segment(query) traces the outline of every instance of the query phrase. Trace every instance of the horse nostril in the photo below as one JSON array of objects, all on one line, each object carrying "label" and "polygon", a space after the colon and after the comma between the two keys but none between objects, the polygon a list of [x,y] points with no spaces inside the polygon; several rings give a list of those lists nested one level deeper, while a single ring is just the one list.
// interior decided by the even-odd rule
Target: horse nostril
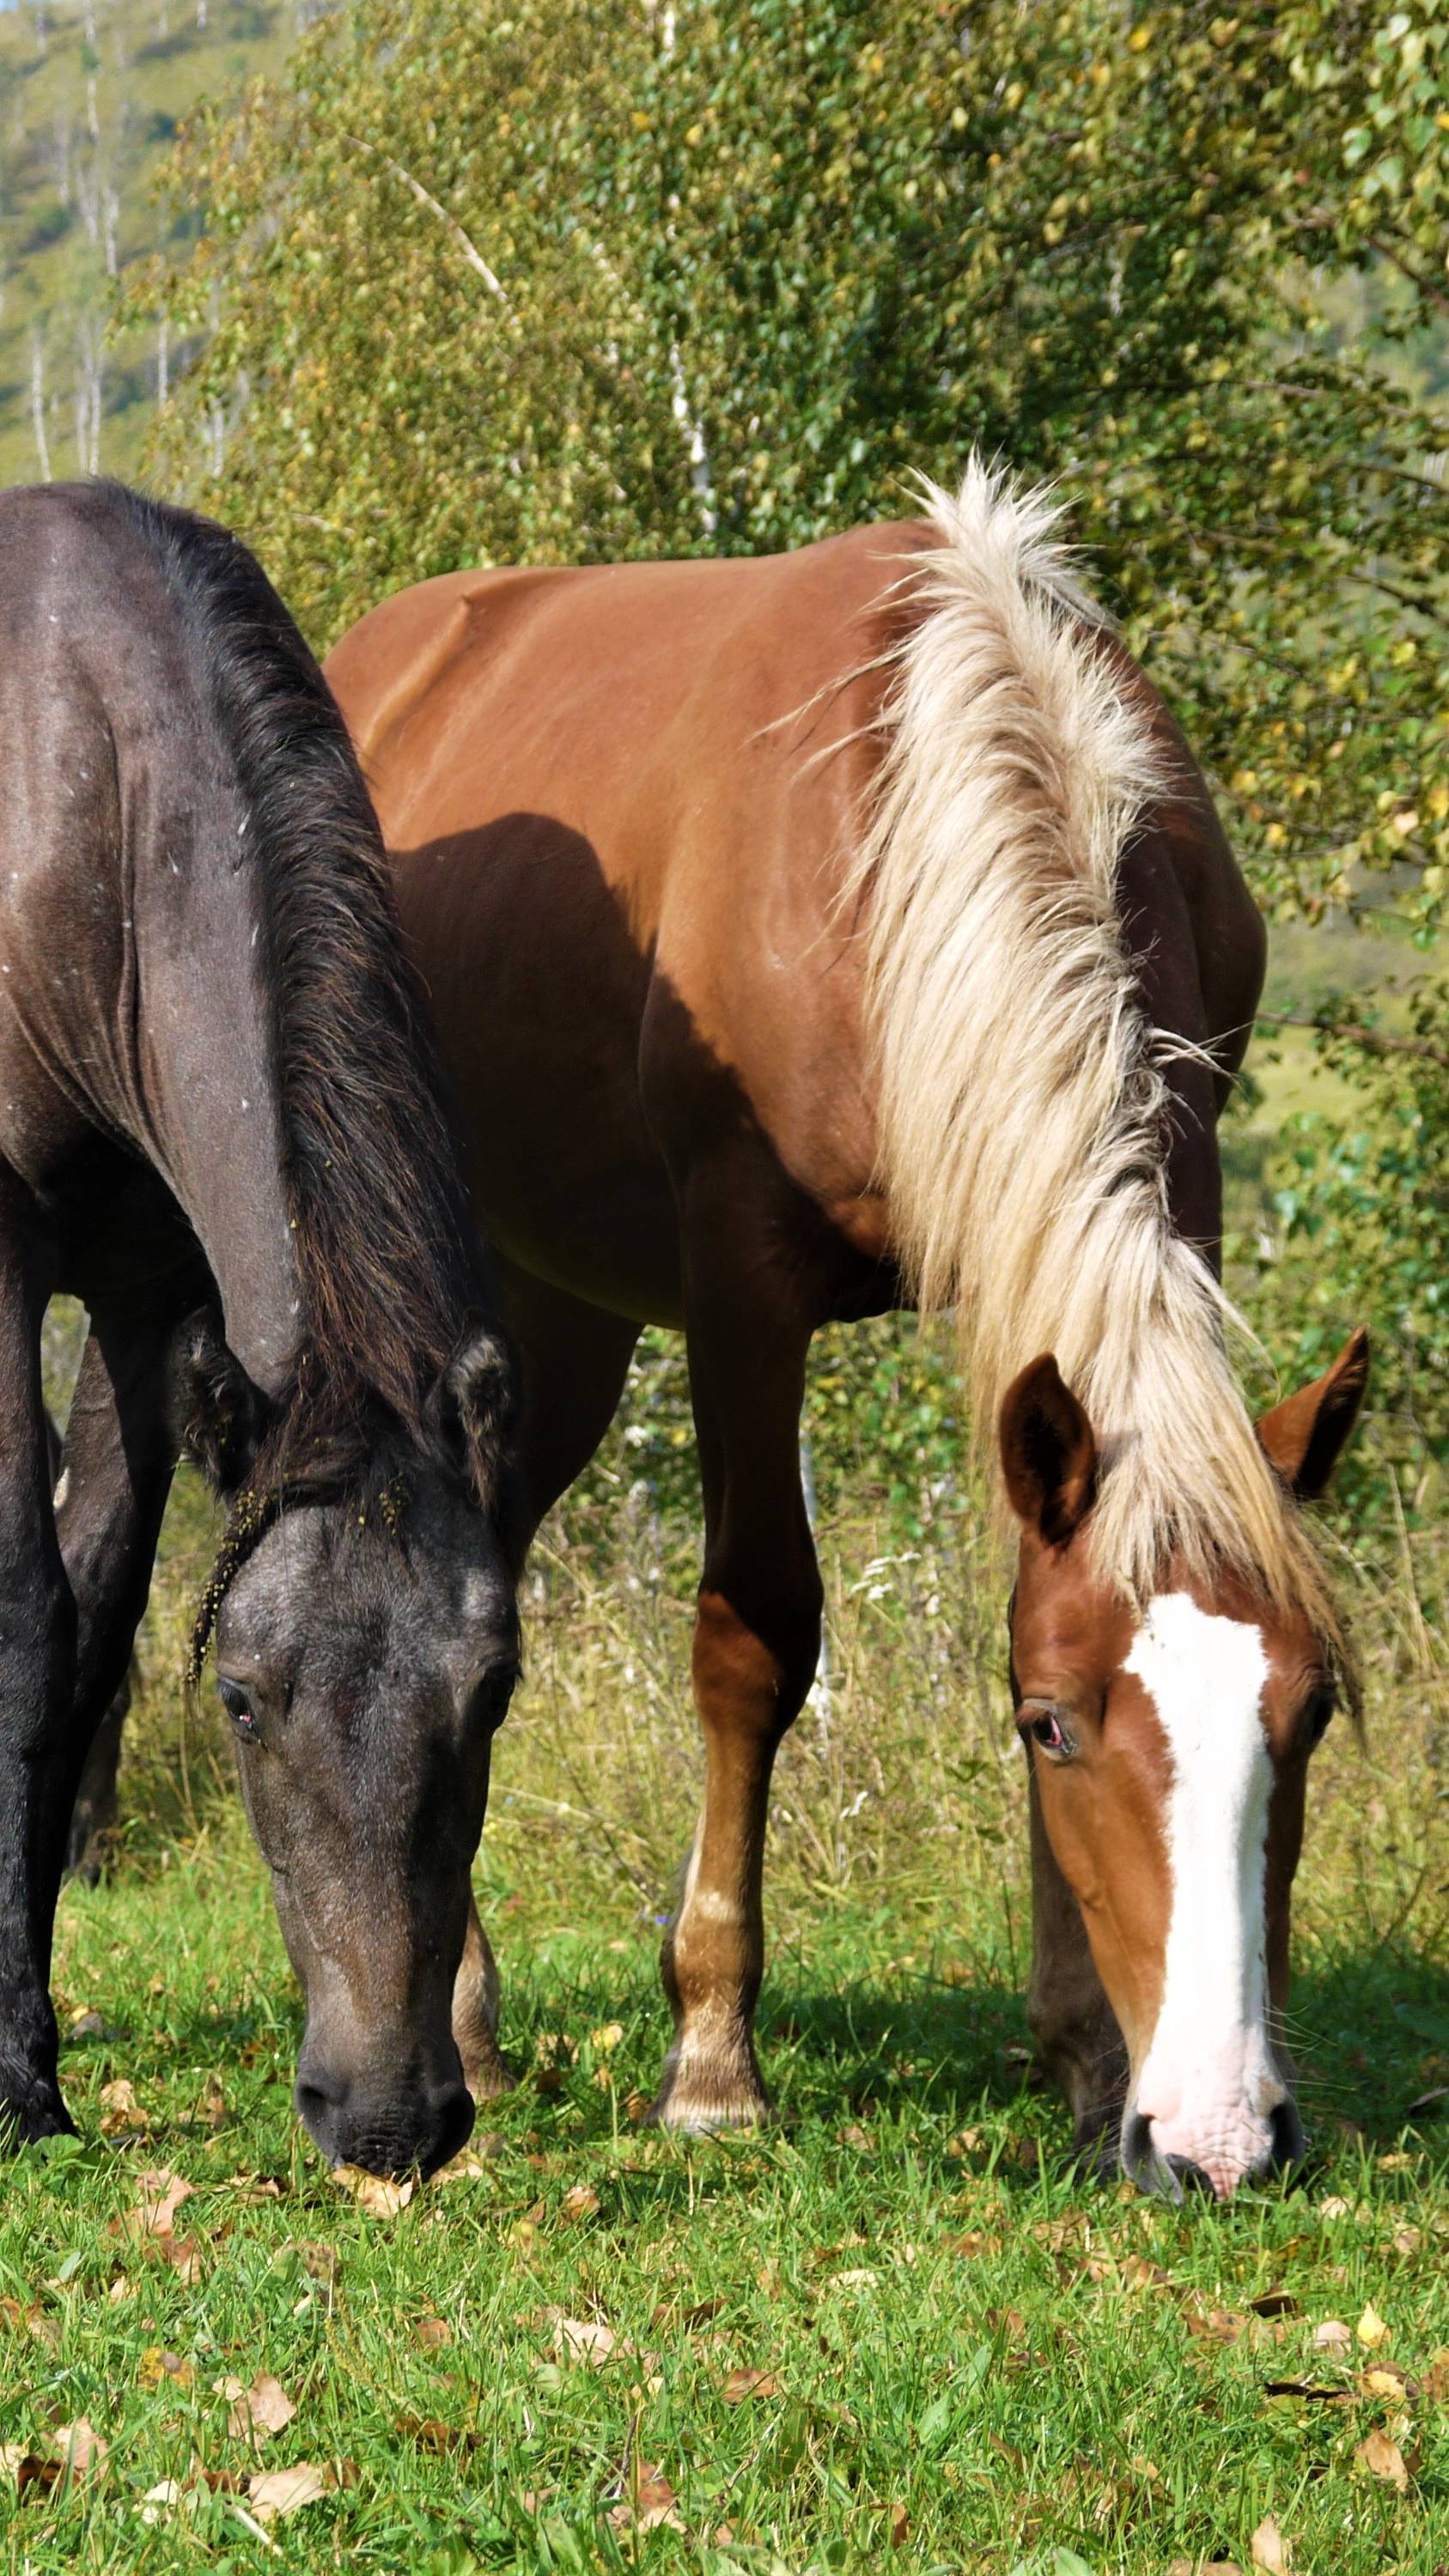
[{"label": "horse nostril", "polygon": [[474,2099],[465,2086],[460,2083],[446,2088],[432,2103],[433,2133],[431,2145],[418,2158],[424,2179],[450,2161],[460,2150],[472,2132],[476,2115]]},{"label": "horse nostril", "polygon": [[1271,2145],[1269,2163],[1274,2170],[1286,2170],[1302,2160],[1306,2143],[1304,2130],[1296,2105],[1291,2098],[1286,2097],[1273,2107],[1270,2117]]},{"label": "horse nostril", "polygon": [[327,2144],[326,2133],[333,2116],[345,2103],[349,2089],[346,2084],[322,2071],[309,2071],[306,2076],[299,2074],[293,2091],[297,2114],[308,2131],[319,2144]]}]

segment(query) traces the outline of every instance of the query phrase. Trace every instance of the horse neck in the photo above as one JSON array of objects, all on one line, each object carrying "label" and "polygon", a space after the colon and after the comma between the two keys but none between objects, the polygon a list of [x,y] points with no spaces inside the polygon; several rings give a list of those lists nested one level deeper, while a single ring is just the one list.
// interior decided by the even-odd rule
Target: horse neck
[{"label": "horse neck", "polygon": [[220,1295],[227,1343],[262,1392],[275,1395],[291,1375],[302,1331],[300,1282],[285,1181],[284,1126],[274,1023],[262,979],[256,870],[247,853],[247,817],[238,794],[220,784],[191,805],[184,846],[165,833],[152,833],[134,854],[133,929],[143,1007],[137,1033],[139,1111],[143,1148],[163,1175],[197,1235]]}]

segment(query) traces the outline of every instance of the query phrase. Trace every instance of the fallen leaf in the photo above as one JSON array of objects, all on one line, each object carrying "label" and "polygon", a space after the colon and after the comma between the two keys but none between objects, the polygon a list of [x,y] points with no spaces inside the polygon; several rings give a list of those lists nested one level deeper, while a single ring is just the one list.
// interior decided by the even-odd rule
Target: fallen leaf
[{"label": "fallen leaf", "polygon": [[867,2267],[857,2267],[843,2270],[831,2276],[831,2287],[873,2288],[877,2284],[879,2277],[877,2270]]},{"label": "fallen leaf", "polygon": [[197,2107],[189,2116],[188,2124],[204,2128],[213,2135],[225,2124],[228,2116],[228,2107],[220,2077],[213,2071],[207,2075]]},{"label": "fallen leaf", "polygon": [[611,2527],[622,2534],[631,2531],[644,2532],[662,2526],[683,2530],[685,2526],[677,2510],[677,2495],[662,2470],[650,2464],[640,2463],[627,2491],[606,2517]]},{"label": "fallen leaf", "polygon": [[590,2045],[597,2052],[609,2052],[617,2048],[624,2038],[624,2027],[616,2021],[601,2026],[590,2033]]},{"label": "fallen leaf", "polygon": [[334,2247],[322,2240],[300,2240],[291,2249],[296,2253],[308,2275],[330,2290],[336,2283],[340,2267],[339,2257]]},{"label": "fallen leaf", "polygon": [[202,2268],[202,2247],[194,2235],[178,2238],[168,2233],[157,2237],[157,2245],[164,2259],[176,2272],[184,2284],[191,2287],[200,2279]]},{"label": "fallen leaf", "polygon": [[1250,2561],[1253,2569],[1265,2571],[1265,2576],[1291,2576],[1291,2546],[1282,2534],[1274,2517],[1269,2513],[1253,2533],[1250,2544]]},{"label": "fallen leaf", "polygon": [[298,2410],[274,2375],[259,2372],[249,2387],[235,2376],[227,2376],[212,2382],[215,2392],[229,2400],[228,2431],[233,2437],[259,2444],[271,2434],[283,2430]]},{"label": "fallen leaf", "polygon": [[363,2213],[376,2219],[392,2219],[411,2202],[416,2187],[413,2179],[398,2181],[369,2173],[354,2165],[343,2164],[332,2169],[330,2180],[348,2194]]},{"label": "fallen leaf", "polygon": [[451,2345],[454,2340],[453,2330],[444,2319],[432,2314],[426,2314],[419,2320],[415,2329],[416,2340],[425,2350],[436,2350]]},{"label": "fallen leaf", "polygon": [[1365,2306],[1355,2329],[1358,2342],[1370,2349],[1376,2349],[1388,2339],[1389,2327],[1369,2302]]},{"label": "fallen leaf", "polygon": [[420,2448],[440,2456],[475,2449],[479,2436],[470,2428],[450,2425],[440,2419],[406,2415],[398,2419],[398,2428]]},{"label": "fallen leaf", "polygon": [[1344,2321],[1337,2319],[1327,2319],[1315,2328],[1311,2340],[1313,2350],[1346,2354],[1351,2350],[1353,2337],[1350,2328]]},{"label": "fallen leaf", "polygon": [[599,2321],[560,2317],[556,2323],[555,2351],[562,2357],[596,2366],[601,2366],[615,2349],[617,2338],[613,2329]]},{"label": "fallen leaf", "polygon": [[53,2437],[55,2454],[64,2474],[75,2484],[99,2474],[104,2467],[110,2445],[98,2434],[84,2415],[69,2423],[56,2426]]},{"label": "fallen leaf", "polygon": [[99,2098],[102,2108],[100,2127],[105,2136],[135,2136],[144,2134],[149,2125],[148,2117],[139,2104],[132,2084],[127,2079],[117,2079],[101,2087]]},{"label": "fallen leaf", "polygon": [[101,2014],[92,2008],[80,2007],[72,2012],[69,2025],[71,2033],[76,2036],[105,2036],[105,2028]]},{"label": "fallen leaf", "polygon": [[176,2510],[194,2509],[194,2491],[188,2489],[178,2480],[170,2478],[160,2481],[144,2493],[138,2508],[141,2520],[151,2527],[161,2524]]},{"label": "fallen leaf", "polygon": [[1356,2449],[1355,2457],[1372,2476],[1393,2486],[1399,2494],[1407,2494],[1409,2487],[1409,2473],[1401,2451],[1389,2435],[1380,2429],[1374,2429]]},{"label": "fallen leaf", "polygon": [[13,2481],[17,2494],[23,2496],[32,2485],[39,2485],[43,2495],[57,2483],[62,2472],[57,2460],[44,2458],[22,2442],[0,2445],[0,2473]]},{"label": "fallen leaf", "polygon": [[312,2464],[299,2464],[292,2467],[254,2474],[247,2480],[247,2498],[258,2518],[264,2523],[275,2517],[288,2515],[320,2499],[328,2493],[335,2483],[332,2470]]},{"label": "fallen leaf", "polygon": [[875,2142],[870,2133],[860,2123],[852,2123],[843,2128],[838,2134],[840,2143],[861,2154],[870,2155],[875,2152]]},{"label": "fallen leaf", "polygon": [[170,2349],[148,2345],[141,2353],[137,2371],[138,2382],[144,2387],[157,2387],[168,2379],[178,2386],[192,2385],[195,2375],[193,2365]]},{"label": "fallen leaf", "polygon": [[1347,2217],[1350,2213],[1350,2203],[1340,2195],[1330,2194],[1321,2199],[1317,2205],[1320,2214],[1326,2219],[1335,2220]]},{"label": "fallen leaf", "polygon": [[1192,2310],[1185,2311],[1185,2322],[1190,2333],[1202,2338],[1228,2344],[1235,2343],[1247,2330],[1249,2323],[1247,2316],[1216,2307],[1206,2311]]},{"label": "fallen leaf", "polygon": [[564,2195],[559,2212],[566,2223],[577,2223],[598,2213],[600,2206],[598,2195],[591,2187],[582,2184],[571,2187]]},{"label": "fallen leaf", "polygon": [[1250,2310],[1259,2317],[1272,2318],[1283,2316],[1296,2316],[1301,2313],[1298,2300],[1284,2288],[1275,2287],[1251,2299],[1248,2303]]},{"label": "fallen leaf", "polygon": [[1367,2370],[1361,2375],[1360,2386],[1365,2394],[1402,2399],[1408,2392],[1409,2383],[1406,2374],[1394,2364],[1379,2363]]},{"label": "fallen leaf", "polygon": [[904,2548],[909,2536],[910,2524],[907,2508],[898,2502],[890,2509],[890,2537],[892,2549]]},{"label": "fallen leaf", "polygon": [[772,2398],[781,2394],[781,2383],[776,2373],[758,2369],[739,2368],[731,2372],[723,2383],[721,2394],[726,2404],[736,2405],[756,2397]]},{"label": "fallen leaf", "polygon": [[1271,2398],[1290,2397],[1305,2401],[1349,2403],[1349,2391],[1343,2387],[1318,2384],[1302,2378],[1269,2379],[1264,2385],[1264,2394]]},{"label": "fallen leaf", "polygon": [[148,2236],[164,2237],[173,2234],[176,2214],[183,2201],[192,2195],[194,2188],[188,2181],[165,2168],[141,2173],[137,2178],[137,2206],[125,2216],[125,2231],[135,2237]]}]

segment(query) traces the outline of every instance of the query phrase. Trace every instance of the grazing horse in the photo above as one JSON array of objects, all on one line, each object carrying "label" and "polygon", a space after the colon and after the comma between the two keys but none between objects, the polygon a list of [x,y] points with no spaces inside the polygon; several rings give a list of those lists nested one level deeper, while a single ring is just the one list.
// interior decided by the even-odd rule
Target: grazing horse
[{"label": "grazing horse", "polygon": [[656,2109],[683,2130],[754,2121],[767,2107],[751,2034],[762,1965],[762,1857],[772,1759],[815,1674],[823,1598],[800,1481],[797,1430],[807,1350],[817,1326],[905,1302],[956,1309],[975,1417],[992,1431],[1019,1545],[1009,1644],[1017,1722],[1030,1755],[1035,1921],[1031,2022],[1088,2145],[1151,2187],[1231,2189],[1302,2146],[1280,2023],[1308,1756],[1329,1717],[1345,1657],[1298,1501],[1321,1490],[1358,1409],[1368,1365],[1364,1340],[1253,1428],[1225,1356],[1216,1126],[1260,993],[1264,933],[1185,743],[1158,697],[1078,586],[1046,502],[974,463],[956,497],[932,490],[923,522],[862,528],[781,558],[451,574],[390,598],[341,640],[327,667],[374,793],[410,935],[469,1128],[471,1176],[523,1365],[522,1484],[529,1527],[582,1469],[612,1416],[642,1322],[685,1329],[707,1525],[692,1670],[707,1759],[703,1809],[663,1967],[676,2029]]},{"label": "grazing horse", "polygon": [[[125,1677],[180,1441],[197,1453],[231,1510],[197,1629],[197,1659],[215,1633],[220,1690],[237,1732],[243,1790],[308,2006],[297,2106],[328,2155],[388,2170],[439,2163],[467,2136],[475,2088],[495,2077],[486,1954],[470,1910],[469,1872],[486,1801],[489,1744],[517,1664],[501,1458],[509,1380],[427,1020],[401,949],[377,826],[335,703],[296,629],[249,554],[220,527],[109,485],[0,494],[0,736],[6,789],[0,891],[0,1814],[0,2122],[26,2139],[66,2129],[48,1978],[53,1919],[75,1789],[88,1743]],[[54,1504],[38,1356],[43,1312],[57,1290],[81,1299],[90,1318]]]}]

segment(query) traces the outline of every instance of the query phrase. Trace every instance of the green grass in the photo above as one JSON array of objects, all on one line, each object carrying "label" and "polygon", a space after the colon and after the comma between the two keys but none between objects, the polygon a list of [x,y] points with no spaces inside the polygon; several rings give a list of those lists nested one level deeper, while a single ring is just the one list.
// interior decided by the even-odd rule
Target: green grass
[{"label": "green grass", "polygon": [[[289,2114],[297,2019],[260,1872],[231,1819],[186,1856],[65,1899],[57,1971],[64,2016],[88,2015],[63,2064],[84,2141],[13,2166],[0,2219],[3,2383],[0,2436],[45,2457],[56,2425],[84,2416],[111,2445],[103,2474],[4,2506],[11,2567],[251,2567],[267,2555],[223,2486],[255,2465],[213,2382],[273,2373],[298,2411],[265,2445],[264,2465],[316,2464],[337,2486],[271,2532],[284,2564],[370,2568],[867,2568],[888,2559],[895,2515],[905,2567],[1162,2569],[1175,2558],[1248,2560],[1250,2536],[1271,2513],[1306,2571],[1430,2570],[1449,2547],[1449,2196],[1444,2143],[1406,2123],[1406,2107],[1449,2045],[1449,1988],[1440,1969],[1363,1939],[1351,1908],[1337,1941],[1316,1943],[1298,2001],[1317,2038],[1310,2094],[1326,2144],[1300,2186],[1177,2211],[1061,2177],[1062,2118],[1024,2085],[1023,2032],[1007,1913],[915,1910],[907,1948],[889,1906],[840,1903],[795,1916],[769,1977],[764,2046],[782,2117],[770,2135],[686,2147],[644,2131],[627,2105],[655,2079],[661,2034],[651,1930],[627,1902],[561,1926],[514,1888],[503,1900],[507,2046],[524,2076],[514,2097],[489,2112],[476,2170],[383,2219],[359,2211],[326,2176]],[[191,2182],[175,2231],[193,2241],[195,2280],[126,2224],[157,2167]],[[1314,2328],[1375,2310],[1388,2332],[1377,2349],[1314,2350]],[[628,2528],[631,2481],[664,2478],[682,2527]],[[103,2085],[131,2082],[146,2134],[100,2140]],[[1355,2459],[1377,2429],[1410,2465],[1407,2497]],[[163,2480],[187,2483],[188,2509],[148,2525],[141,2500]],[[572,2357],[565,2318],[616,2338],[600,2365]],[[1402,2371],[1407,2395],[1365,2392],[1366,2368]]]},{"label": "green grass", "polygon": [[[880,2566],[1065,2576],[1236,2562],[1271,2515],[1303,2576],[1431,2575],[1449,2556],[1449,2123],[1410,2106],[1449,2079],[1444,1643],[1413,1612],[1415,1581],[1357,1580],[1370,1690],[1371,1753],[1335,1727],[1315,1767],[1293,2019],[1315,2156],[1297,2184],[1175,2210],[1069,2176],[1061,2108],[1028,2086],[1022,1994],[1028,1916],[1019,1765],[1006,1754],[995,1578],[958,1531],[885,1565],[865,1528],[832,1533],[827,1552],[834,1685],[827,1717],[807,1712],[783,1758],[773,1826],[762,2052],[781,2116],[767,2135],[684,2146],[642,2125],[665,2041],[656,1930],[695,1795],[683,1591],[649,1581],[655,1540],[615,1497],[613,1555],[602,1560],[588,1500],[554,1534],[530,1591],[531,1678],[500,1744],[479,1888],[504,1970],[504,2044],[521,2077],[458,2176],[372,2216],[328,2177],[290,2112],[300,2013],[211,1719],[184,1715],[173,1682],[181,1610],[208,1536],[184,1491],[154,1601],[127,1797],[131,1828],[110,1882],[65,1893],[55,1959],[67,2089],[83,2138],[9,2167],[0,2215],[0,2439],[26,2467],[23,2493],[0,2487],[9,2568],[252,2569],[270,2558],[243,2489],[256,2470],[315,2467],[326,2492],[267,2531],[279,2564],[308,2569],[861,2570]],[[272,2374],[297,2411],[255,2457],[216,2384]],[[46,2484],[60,2427],[84,2418],[110,2447],[99,2471]],[[186,2180],[169,2243],[134,2226],[157,2172]],[[1314,2348],[1328,2321],[1348,2329],[1346,2349]],[[1381,2344],[1356,2339],[1366,2309],[1384,2322]]]}]

